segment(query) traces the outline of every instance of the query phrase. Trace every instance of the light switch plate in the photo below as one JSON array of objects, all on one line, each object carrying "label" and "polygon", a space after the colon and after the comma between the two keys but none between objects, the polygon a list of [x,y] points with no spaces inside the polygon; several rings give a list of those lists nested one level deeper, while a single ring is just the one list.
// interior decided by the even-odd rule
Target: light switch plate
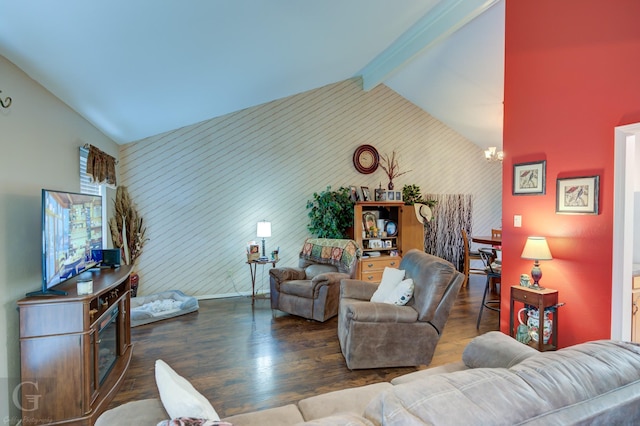
[{"label": "light switch plate", "polygon": [[522,225],[522,216],[520,215],[514,215],[514,227],[521,227]]}]

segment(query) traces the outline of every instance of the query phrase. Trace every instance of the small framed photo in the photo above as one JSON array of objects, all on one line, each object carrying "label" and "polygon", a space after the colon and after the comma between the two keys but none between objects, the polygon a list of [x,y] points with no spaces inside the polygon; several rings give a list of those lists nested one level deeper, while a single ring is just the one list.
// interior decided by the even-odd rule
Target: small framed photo
[{"label": "small framed photo", "polygon": [[362,194],[362,201],[371,201],[370,193],[369,192],[369,188],[366,186],[361,186]]},{"label": "small framed photo", "polygon": [[378,239],[371,239],[373,240],[369,240],[369,248],[384,248],[384,244],[382,240]]},{"label": "small framed photo", "polygon": [[384,189],[378,188],[379,189],[375,189],[375,201],[386,201],[386,192]]},{"label": "small framed photo", "polygon": [[546,188],[546,160],[543,161],[515,164],[514,163],[513,176],[513,195],[541,195],[545,194]]},{"label": "small framed photo", "polygon": [[401,201],[402,197],[400,191],[398,191],[388,190],[384,189],[385,197],[385,201],[394,202]]},{"label": "small framed photo", "polygon": [[371,229],[376,227],[377,222],[377,218],[375,214],[372,212],[368,211],[364,213],[363,214],[363,230],[369,232]]},{"label": "small framed photo", "polygon": [[569,214],[598,214],[599,196],[599,176],[590,176],[586,177],[581,177],[557,179],[556,213]]},{"label": "small framed photo", "polygon": [[350,197],[351,201],[355,203],[356,202],[358,201],[358,195],[356,186],[351,186],[353,185],[349,186]]},{"label": "small framed photo", "polygon": [[392,240],[385,240],[384,243],[386,248],[391,248],[392,246]]},{"label": "small framed photo", "polygon": [[247,257],[249,262],[257,260],[260,258],[260,246],[256,244],[249,244],[247,250]]}]

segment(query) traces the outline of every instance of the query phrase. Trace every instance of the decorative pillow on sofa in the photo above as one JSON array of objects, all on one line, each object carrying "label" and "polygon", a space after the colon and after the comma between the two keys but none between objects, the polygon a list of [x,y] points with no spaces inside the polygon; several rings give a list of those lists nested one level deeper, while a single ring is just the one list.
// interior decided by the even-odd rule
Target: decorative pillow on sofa
[{"label": "decorative pillow on sofa", "polygon": [[414,281],[410,278],[402,281],[390,292],[386,296],[383,302],[384,303],[394,304],[400,306],[404,306],[410,300],[413,295],[414,289]]},{"label": "decorative pillow on sofa", "polygon": [[377,289],[374,293],[370,300],[372,302],[383,302],[387,299],[387,295],[391,293],[405,277],[405,271],[400,269],[385,267],[383,274],[382,279]]},{"label": "decorative pillow on sofa", "polygon": [[491,331],[474,338],[465,348],[461,359],[468,368],[510,368],[527,358],[534,355],[539,354],[539,352],[530,346],[520,343],[515,339],[499,331]]},{"label": "decorative pillow on sofa", "polygon": [[155,369],[155,377],[161,400],[166,411],[173,420],[182,417],[188,418],[205,419],[219,421],[220,418],[207,399],[202,395],[191,385],[189,381],[179,375],[167,364],[161,360],[156,360]]}]

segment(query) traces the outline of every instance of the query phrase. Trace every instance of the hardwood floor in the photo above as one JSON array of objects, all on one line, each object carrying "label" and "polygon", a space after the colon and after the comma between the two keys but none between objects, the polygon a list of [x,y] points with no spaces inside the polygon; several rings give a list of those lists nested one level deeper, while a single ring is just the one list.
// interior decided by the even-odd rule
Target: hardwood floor
[{"label": "hardwood floor", "polygon": [[[154,374],[155,359],[163,359],[209,400],[221,416],[226,416],[284,405],[316,394],[383,381],[427,367],[391,368],[351,371],[346,367],[336,335],[337,316],[323,324],[278,312],[273,318],[269,300],[258,300],[252,310],[250,296],[199,301],[200,311],[131,329],[134,346],[133,360],[122,387],[112,403],[111,408],[130,401],[158,397]],[[498,313],[485,309],[480,329],[476,331],[476,322],[484,285],[484,276],[472,275],[468,287],[461,289],[430,366],[436,366],[459,360],[466,344],[479,334],[498,329]]]}]

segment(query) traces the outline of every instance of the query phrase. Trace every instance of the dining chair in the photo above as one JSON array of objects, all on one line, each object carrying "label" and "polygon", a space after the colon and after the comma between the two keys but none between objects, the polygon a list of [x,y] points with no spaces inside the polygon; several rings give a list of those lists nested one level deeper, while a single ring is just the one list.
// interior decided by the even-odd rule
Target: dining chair
[{"label": "dining chair", "polygon": [[[499,238],[498,239],[502,240],[502,230],[500,229],[492,229],[491,231],[491,235],[493,239]],[[499,245],[495,245],[492,247],[499,248],[501,247],[501,244]]]},{"label": "dining chair", "polygon": [[[487,297],[489,293],[492,282],[495,285],[500,283],[501,279],[501,268],[494,267],[493,263],[497,256],[496,250],[492,248],[479,248],[479,252],[485,266],[486,275],[487,275],[485,287],[477,321],[477,325],[476,328],[479,329],[482,315],[485,308],[495,311],[500,312],[500,298],[487,300]],[[498,327],[500,319],[498,315]]]},{"label": "dining chair", "polygon": [[480,253],[477,251],[472,251],[470,248],[470,244],[467,233],[463,228],[461,231],[464,247],[464,272],[465,278],[463,282],[462,287],[467,287],[469,279],[469,274],[476,274],[485,275],[486,273],[485,268],[471,268],[471,260],[482,260]]}]

